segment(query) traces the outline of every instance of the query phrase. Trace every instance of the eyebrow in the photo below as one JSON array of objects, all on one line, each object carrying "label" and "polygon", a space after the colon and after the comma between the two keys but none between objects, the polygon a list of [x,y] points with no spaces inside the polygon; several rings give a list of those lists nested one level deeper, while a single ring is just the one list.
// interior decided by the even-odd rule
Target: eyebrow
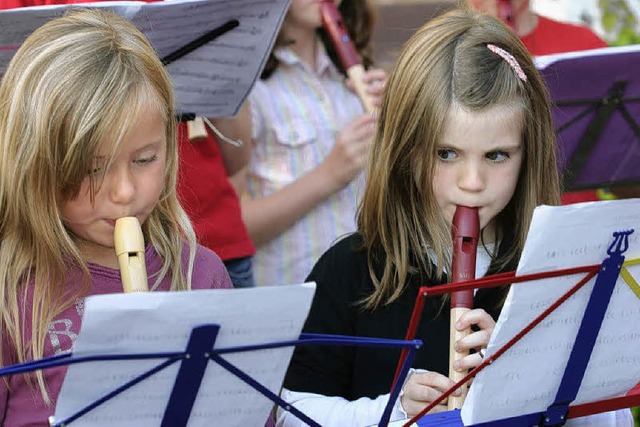
[{"label": "eyebrow", "polygon": [[166,143],[166,139],[163,134],[163,136],[159,139],[153,140],[153,141],[146,144],[138,149],[135,150],[136,153],[139,152],[147,150],[151,148],[155,148],[163,143]]},{"label": "eyebrow", "polygon": [[[151,148],[155,148],[163,143],[166,143],[166,139],[163,134],[163,136],[159,139],[154,140],[135,150],[134,153],[138,153],[147,150]],[[98,154],[93,158],[96,160],[104,160],[110,157],[109,155]]]},{"label": "eyebrow", "polygon": [[[506,151],[509,150],[519,149],[523,147],[523,143],[504,143],[506,144],[501,144],[490,147],[486,151],[488,152],[502,150]],[[455,144],[445,143],[436,143],[436,149],[447,148],[464,151],[463,149]]]}]

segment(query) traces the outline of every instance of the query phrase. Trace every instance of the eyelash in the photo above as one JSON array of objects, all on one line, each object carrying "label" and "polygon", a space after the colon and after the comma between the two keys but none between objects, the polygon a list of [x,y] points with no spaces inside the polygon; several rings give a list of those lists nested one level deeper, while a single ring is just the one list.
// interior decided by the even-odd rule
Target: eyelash
[{"label": "eyelash", "polygon": [[510,155],[508,152],[504,151],[496,151],[489,153],[484,157],[490,158],[487,156],[494,155],[502,156],[504,157],[499,160],[493,159],[488,159],[496,163],[502,163],[510,159]]},{"label": "eyelash", "polygon": [[155,154],[149,157],[135,160],[134,159],[134,163],[139,164],[148,164],[153,162],[157,160],[159,155]]},{"label": "eyelash", "polygon": [[[155,162],[158,158],[158,154],[151,155],[153,156],[134,160],[132,162],[138,165],[144,165],[149,164]],[[90,175],[96,175],[102,170],[102,166],[98,167],[95,167],[88,170],[87,174]]]},{"label": "eyelash", "polygon": [[437,156],[439,160],[444,161],[449,161],[454,160],[449,158],[445,158],[446,155],[452,153],[456,155],[458,154],[454,150],[446,148],[442,148],[437,150]]},{"label": "eyelash", "polygon": [[[496,150],[498,151],[493,151],[485,154],[485,158],[486,158],[494,163],[499,164],[505,162],[510,159],[510,155],[507,151]],[[455,158],[451,159],[452,158],[445,158],[446,155],[452,153],[457,156],[457,152],[455,150],[447,148],[437,149],[437,156],[440,161],[447,162],[455,160]],[[491,158],[495,156],[504,156],[499,160]]]}]

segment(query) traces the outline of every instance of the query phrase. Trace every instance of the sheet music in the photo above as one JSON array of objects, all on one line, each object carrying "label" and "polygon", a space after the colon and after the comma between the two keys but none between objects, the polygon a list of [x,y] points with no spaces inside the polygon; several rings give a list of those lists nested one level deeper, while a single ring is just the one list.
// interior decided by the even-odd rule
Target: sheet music
[{"label": "sheet music", "polygon": [[554,63],[567,59],[582,58],[582,57],[595,56],[611,55],[625,53],[640,52],[640,44],[632,45],[609,47],[600,48],[578,51],[568,52],[546,55],[538,56],[534,58],[534,63],[539,70],[543,70]]},{"label": "sheet music", "polygon": [[[187,292],[160,292],[101,295],[87,298],[81,331],[75,345],[74,356],[97,354],[121,354],[184,351],[192,326],[215,323],[221,326],[214,348],[292,340],[299,337],[315,291],[315,283],[300,285],[246,289],[202,290]],[[211,360],[208,366],[189,421],[189,427],[218,425],[263,426],[273,403]],[[139,427],[160,425],[179,367],[176,363],[117,396],[73,422],[72,426],[110,426]],[[61,421],[136,376],[160,364],[164,359],[93,362],[70,365],[56,406],[55,419]],[[283,348],[227,354],[223,357],[275,393],[279,392],[293,349],[291,345]]]},{"label": "sheet music", "polygon": [[62,16],[69,8],[94,7],[109,9],[133,22],[144,33],[156,50],[160,58],[164,57],[210,31],[234,19],[239,21],[240,25],[177,61],[167,65],[177,93],[179,111],[192,112],[209,117],[222,117],[235,115],[261,72],[272,48],[288,7],[290,0],[173,0],[164,2],[148,3],[134,1],[120,1],[22,8],[0,11],[0,76],[3,75],[12,56],[29,34],[49,20]]},{"label": "sheet music", "polygon": [[[554,400],[594,282],[594,278],[495,362],[483,370],[474,380],[462,410],[462,418],[466,425],[536,412],[544,411]],[[635,229],[629,240],[629,249],[624,253],[626,261],[640,257],[640,198],[586,203],[556,207],[542,206],[536,209],[518,269],[518,275],[585,265],[599,264],[607,255],[606,251],[613,239],[612,232]],[[617,282],[579,392],[573,404],[579,404],[623,395],[640,380],[640,289],[619,278]],[[507,342],[585,275],[574,275],[512,286],[487,351],[488,356]],[[640,278],[640,268],[636,266],[627,268],[636,281]]]}]

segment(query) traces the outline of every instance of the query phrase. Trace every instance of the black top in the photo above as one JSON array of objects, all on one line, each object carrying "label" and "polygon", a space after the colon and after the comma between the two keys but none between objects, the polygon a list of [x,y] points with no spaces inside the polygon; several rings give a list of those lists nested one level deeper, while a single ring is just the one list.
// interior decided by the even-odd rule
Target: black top
[{"label": "black top", "polygon": [[[317,282],[317,288],[303,332],[397,339],[404,339],[418,291],[421,286],[435,286],[443,283],[439,281],[421,280],[418,273],[409,278],[407,289],[397,301],[373,310],[366,310],[358,302],[372,293],[374,288],[369,275],[366,252],[358,249],[362,241],[361,235],[353,234],[339,241],[323,255],[314,267],[307,280]],[[373,398],[390,391],[401,349],[335,346],[313,346],[309,345],[296,348],[284,382],[284,387],[290,390],[315,393],[330,396],[340,396],[352,401],[363,396]],[[416,338],[423,340],[423,346],[417,354],[412,366],[448,375],[449,343],[449,303],[443,304],[440,295],[426,299]],[[492,288],[477,291],[473,307],[483,308],[497,319],[499,306],[505,296],[505,289]]]}]

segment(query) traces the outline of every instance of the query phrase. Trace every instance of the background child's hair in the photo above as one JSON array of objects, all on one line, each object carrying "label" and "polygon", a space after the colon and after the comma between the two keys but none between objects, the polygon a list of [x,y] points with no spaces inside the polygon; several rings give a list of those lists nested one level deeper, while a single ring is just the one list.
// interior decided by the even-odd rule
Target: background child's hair
[{"label": "background child's hair", "polygon": [[[0,86],[0,257],[1,330],[5,339],[15,347],[19,361],[42,356],[47,328],[53,317],[86,293],[90,282],[89,272],[60,214],[60,202],[76,198],[102,143],[112,143],[111,160],[120,143],[144,109],[151,103],[164,116],[167,148],[165,185],[157,205],[143,225],[145,239],[154,246],[164,260],[160,274],[152,278],[157,285],[164,276],[171,275],[171,289],[189,289],[195,251],[195,236],[186,215],[180,206],[176,197],[177,154],[173,87],[169,77],[150,43],[131,23],[112,13],[95,9],[73,11],[42,26],[27,39],[12,59]],[[27,284],[34,284],[31,342],[25,343],[24,319],[19,318],[20,303],[27,298]],[[84,284],[78,295],[63,287],[69,268],[83,270]],[[188,273],[182,271],[181,253],[185,239],[190,249]],[[91,175],[91,197],[100,189],[101,175]]]},{"label": "background child's hair", "polygon": [[[517,262],[524,244],[534,207],[541,204],[559,204],[560,191],[556,159],[555,135],[546,88],[527,51],[517,36],[495,18],[458,8],[429,22],[415,33],[404,47],[389,80],[380,113],[379,124],[367,171],[367,184],[358,214],[358,225],[364,237],[364,246],[369,252],[370,274],[377,288],[364,304],[370,308],[393,301],[404,291],[408,275],[419,271],[426,272],[425,280],[443,276],[443,271],[450,271],[451,232],[436,202],[432,186],[438,141],[442,138],[445,121],[452,107],[480,113],[494,106],[507,106],[507,113],[523,120],[523,158],[521,170],[514,196],[498,218],[498,241],[507,233],[512,244],[507,250],[501,249],[502,257],[493,260],[492,267],[504,267]],[[487,48],[487,44],[493,44],[513,54],[529,79],[524,83],[504,59]],[[377,263],[383,264],[382,276],[377,276],[371,267]]]},{"label": "background child's hair", "polygon": [[[346,0],[341,2],[338,8],[346,28],[365,69],[369,68],[373,63],[373,51],[371,43],[376,17],[375,10],[371,3],[371,0]],[[328,34],[324,28],[320,28],[317,32],[330,58],[334,64],[342,73],[346,75],[346,71],[340,62],[338,55]],[[261,79],[266,79],[270,77],[277,68],[279,64],[279,60],[275,57],[272,50],[268,58],[263,71],[261,75]],[[276,41],[274,48],[288,45],[295,42],[283,37],[281,32]]]}]

